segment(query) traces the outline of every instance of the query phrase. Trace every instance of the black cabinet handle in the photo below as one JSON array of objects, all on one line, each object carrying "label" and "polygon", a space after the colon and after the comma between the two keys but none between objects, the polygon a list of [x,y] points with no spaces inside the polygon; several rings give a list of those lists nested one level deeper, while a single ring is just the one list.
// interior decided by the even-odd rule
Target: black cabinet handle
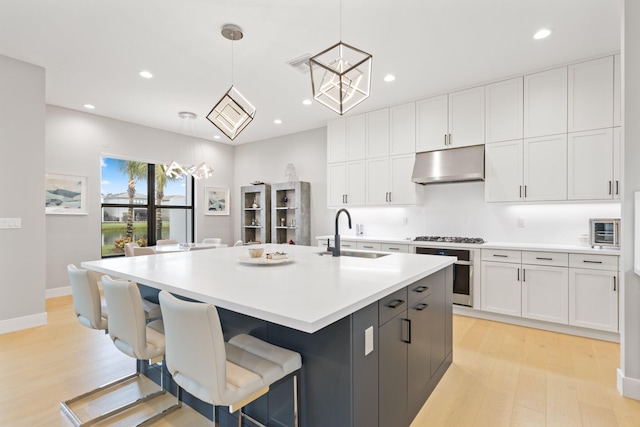
[{"label": "black cabinet handle", "polygon": [[517,272],[517,281],[520,281],[520,270],[518,267]]},{"label": "black cabinet handle", "polygon": [[541,260],[552,261],[553,259],[554,258],[542,257],[536,257],[537,260]]},{"label": "black cabinet handle", "polygon": [[394,300],[388,304],[387,303],[387,307],[394,309],[404,304],[405,302],[405,301],[400,299],[396,299]]},{"label": "black cabinet handle", "polygon": [[597,261],[587,260],[583,260],[584,263],[601,264],[602,264],[602,261]]},{"label": "black cabinet handle", "polygon": [[613,276],[613,291],[616,291],[616,276]]},{"label": "black cabinet handle", "polygon": [[507,255],[493,254],[493,257],[508,258],[508,256]]},{"label": "black cabinet handle", "polygon": [[522,275],[522,281],[525,282],[526,280],[526,269],[523,268]]},{"label": "black cabinet handle", "polygon": [[421,293],[429,289],[427,286],[421,286],[414,288],[412,291],[414,292]]},{"label": "black cabinet handle", "polygon": [[612,181],[608,181],[609,190],[608,194],[611,195],[612,193]]},{"label": "black cabinet handle", "polygon": [[402,319],[403,323],[402,336],[402,341],[408,344],[411,344],[411,320],[409,319]]},{"label": "black cabinet handle", "polygon": [[414,307],[414,309],[418,311],[422,311],[428,307],[428,304],[424,303],[421,303]]},{"label": "black cabinet handle", "polygon": [[519,186],[519,197],[522,198],[522,186]]}]

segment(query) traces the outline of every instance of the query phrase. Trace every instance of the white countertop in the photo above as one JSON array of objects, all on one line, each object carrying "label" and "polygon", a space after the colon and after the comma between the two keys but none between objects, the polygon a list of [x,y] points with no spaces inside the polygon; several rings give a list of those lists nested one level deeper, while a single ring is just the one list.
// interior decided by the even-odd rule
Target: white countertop
[{"label": "white countertop", "polygon": [[[615,255],[620,255],[620,249],[591,248],[587,246],[560,244],[530,243],[496,242],[486,242],[482,244],[472,244],[456,243],[415,241],[410,238],[397,238],[370,236],[341,235],[341,241],[370,242],[375,242],[401,244],[406,244],[412,246],[417,246],[437,248],[483,249],[496,249],[559,252],[583,253],[592,254]],[[333,241],[333,236],[324,235],[326,236],[317,236],[316,240],[326,242],[327,237]]]},{"label": "white countertop", "polygon": [[246,247],[235,247],[210,250],[181,252],[134,257],[123,257],[83,262],[82,267],[133,281],[190,298],[305,332],[312,333],[394,292],[455,262],[455,257],[402,254],[393,254],[375,259],[323,256],[317,255],[321,248],[305,246],[265,244],[265,252],[285,252],[293,257],[293,262],[275,265],[246,265],[237,261],[238,257],[249,255]]}]

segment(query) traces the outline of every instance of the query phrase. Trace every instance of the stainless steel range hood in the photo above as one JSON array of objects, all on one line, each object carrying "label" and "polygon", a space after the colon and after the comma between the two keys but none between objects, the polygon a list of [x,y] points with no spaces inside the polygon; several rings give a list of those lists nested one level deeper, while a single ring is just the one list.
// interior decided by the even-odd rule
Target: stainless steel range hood
[{"label": "stainless steel range hood", "polygon": [[422,184],[427,184],[484,180],[484,145],[473,146],[417,153],[412,176],[412,182]]}]

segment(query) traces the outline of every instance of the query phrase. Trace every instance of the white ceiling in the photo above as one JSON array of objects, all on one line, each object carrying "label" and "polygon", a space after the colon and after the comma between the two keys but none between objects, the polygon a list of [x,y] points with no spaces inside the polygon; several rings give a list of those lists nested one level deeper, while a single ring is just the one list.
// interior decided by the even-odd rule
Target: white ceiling
[{"label": "white ceiling", "polygon": [[[256,118],[233,143],[244,143],[320,127],[338,115],[319,104],[304,107],[300,101],[311,96],[310,76],[294,69],[286,62],[305,54],[315,54],[341,40],[373,55],[372,96],[349,113],[355,114],[457,89],[620,50],[621,0],[342,0],[342,36],[340,35],[340,0],[0,0],[0,54],[46,67],[46,103],[86,112],[83,103],[95,104],[94,114],[175,132],[179,129],[178,111],[192,111],[198,115],[197,135],[208,140],[221,133],[204,117],[231,85],[231,42],[219,35],[222,24],[235,23],[244,30],[244,39],[234,42],[233,83],[257,108]],[[537,42],[531,37],[543,25],[555,30],[549,38]],[[151,70],[155,78],[147,80],[137,76],[140,70]],[[385,83],[382,79],[388,72],[398,76],[394,83]],[[284,122],[278,126],[272,122],[277,117]]]}]

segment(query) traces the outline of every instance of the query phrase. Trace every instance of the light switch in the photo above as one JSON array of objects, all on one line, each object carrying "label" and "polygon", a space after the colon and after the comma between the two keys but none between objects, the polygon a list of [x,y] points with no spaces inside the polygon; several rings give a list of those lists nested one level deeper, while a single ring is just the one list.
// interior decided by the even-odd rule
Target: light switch
[{"label": "light switch", "polygon": [[11,228],[16,229],[21,228],[21,218],[0,218],[0,229],[9,229]]},{"label": "light switch", "polygon": [[371,326],[365,330],[365,356],[366,356],[371,353],[374,349],[373,327]]}]

